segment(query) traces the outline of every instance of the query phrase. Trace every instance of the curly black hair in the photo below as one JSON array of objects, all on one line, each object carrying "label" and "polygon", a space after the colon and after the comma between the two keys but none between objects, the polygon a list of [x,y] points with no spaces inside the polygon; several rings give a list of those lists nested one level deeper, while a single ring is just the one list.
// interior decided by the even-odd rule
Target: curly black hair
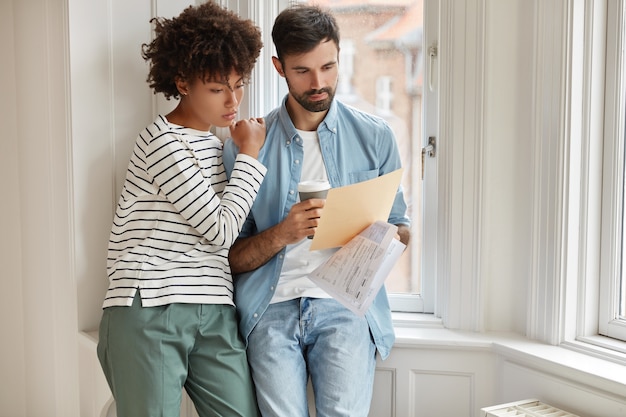
[{"label": "curly black hair", "polygon": [[235,13],[209,1],[201,5],[188,7],[178,16],[170,19],[154,18],[149,21],[155,25],[155,38],[148,44],[142,44],[142,56],[146,61],[150,61],[150,68],[147,81],[155,93],[163,93],[166,99],[179,98],[180,94],[175,83],[175,79],[190,80],[199,77],[206,81],[226,82],[229,74],[234,70],[243,76],[246,83],[263,46],[260,29],[250,20],[242,19]]}]

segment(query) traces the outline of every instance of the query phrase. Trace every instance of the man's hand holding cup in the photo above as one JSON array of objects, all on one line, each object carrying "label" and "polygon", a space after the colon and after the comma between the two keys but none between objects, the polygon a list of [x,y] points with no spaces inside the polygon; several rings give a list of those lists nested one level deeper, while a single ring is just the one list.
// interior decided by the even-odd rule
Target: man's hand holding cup
[{"label": "man's hand holding cup", "polygon": [[[298,191],[301,202],[311,199],[326,199],[327,193],[330,188],[330,183],[326,180],[309,180],[307,181],[303,181],[298,184]],[[311,235],[307,238],[312,239],[314,235]],[[315,217],[316,220],[319,217]]]}]

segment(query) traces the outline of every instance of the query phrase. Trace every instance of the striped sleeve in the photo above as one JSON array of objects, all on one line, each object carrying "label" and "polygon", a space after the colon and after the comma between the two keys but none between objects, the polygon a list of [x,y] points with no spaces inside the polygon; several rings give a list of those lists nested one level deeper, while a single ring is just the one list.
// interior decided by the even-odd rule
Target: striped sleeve
[{"label": "striped sleeve", "polygon": [[[218,246],[230,247],[237,237],[253,203],[265,175],[267,169],[255,159],[246,155],[238,155],[235,165],[237,173],[233,175],[225,188],[221,198],[211,185],[211,180],[203,174],[198,162],[191,149],[176,135],[169,132],[162,132],[146,141],[145,157],[147,170],[164,195],[195,230],[209,241]],[[221,165],[221,156],[218,161]]]}]

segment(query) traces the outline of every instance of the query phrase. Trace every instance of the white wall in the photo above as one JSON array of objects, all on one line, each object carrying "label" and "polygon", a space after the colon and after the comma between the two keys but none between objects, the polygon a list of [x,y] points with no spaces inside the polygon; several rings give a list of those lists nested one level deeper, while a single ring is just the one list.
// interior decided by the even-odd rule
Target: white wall
[{"label": "white wall", "polygon": [[146,83],[146,68],[140,55],[140,44],[150,41],[150,1],[119,1],[87,2],[70,0],[69,21],[71,35],[69,39],[71,72],[72,134],[74,181],[75,234],[77,253],[76,260],[76,276],[79,295],[78,304],[78,318],[79,330],[97,329],[101,314],[101,306],[108,283],[106,272],[106,251],[115,204],[120,193],[129,156],[137,133],[152,120],[152,95]]},{"label": "white wall", "polygon": [[78,416],[78,339],[76,317],[77,291],[73,270],[72,173],[72,155],[70,131],[67,4],[62,0],[21,2],[2,2],[3,62],[2,82],[3,90],[2,134],[3,152],[1,157],[6,188],[3,187],[2,224],[2,281],[1,302],[2,308],[1,327],[3,331],[0,355],[2,386],[2,416]]},{"label": "white wall", "polygon": [[17,100],[15,67],[13,59],[7,59],[15,55],[14,20],[14,11],[12,2],[0,2],[0,50],[5,58],[0,61],[0,89],[3,93],[3,98],[0,102],[0,123],[3,127],[3,133],[0,137],[0,178],[3,178],[3,201],[0,218],[0,228],[3,236],[0,240],[0,264],[2,268],[0,273],[2,288],[0,292],[0,325],[3,335],[0,344],[0,372],[3,388],[0,392],[0,415],[25,415],[25,372],[23,303],[21,255],[20,212],[20,190],[17,135],[18,131],[16,106]]},{"label": "white wall", "polygon": [[[94,340],[82,332],[97,328],[106,283],[105,258],[110,222],[135,134],[168,104],[155,100],[145,83],[145,69],[138,46],[150,38],[150,14],[174,14],[181,3],[164,0],[85,2],[78,0],[0,1],[0,43],[3,56],[0,77],[3,99],[0,109],[3,133],[0,145],[0,171],[5,199],[0,209],[0,256],[3,289],[0,293],[0,327],[4,333],[0,349],[0,417],[96,416],[107,395],[94,353]],[[575,362],[556,366],[558,355],[552,351],[542,354],[519,353],[539,344],[520,342],[514,348],[495,349],[488,329],[524,334],[528,326],[527,309],[533,243],[531,203],[535,188],[531,125],[537,102],[531,90],[536,50],[534,11],[554,5],[554,13],[541,17],[562,22],[562,0],[542,0],[543,8],[527,0],[441,0],[442,11],[449,17],[442,26],[441,63],[448,72],[441,74],[443,106],[440,153],[451,155],[439,168],[445,173],[441,229],[445,255],[438,269],[441,274],[440,300],[446,301],[442,314],[446,326],[473,331],[463,336],[416,331],[403,336],[389,360],[379,364],[373,412],[378,416],[443,417],[478,416],[479,407],[527,396],[542,396],[561,405],[571,404],[590,417],[626,416],[626,382],[610,375],[617,366],[599,376],[578,370]],[[568,402],[569,395],[580,395],[586,402]]]}]

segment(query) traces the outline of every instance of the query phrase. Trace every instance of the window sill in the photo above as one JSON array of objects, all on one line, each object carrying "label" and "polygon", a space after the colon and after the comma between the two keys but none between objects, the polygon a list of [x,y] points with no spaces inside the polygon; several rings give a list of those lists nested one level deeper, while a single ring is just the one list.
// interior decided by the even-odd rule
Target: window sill
[{"label": "window sill", "polygon": [[392,317],[394,328],[439,328],[444,329],[443,324],[441,319],[436,317],[432,314],[403,312],[392,312]]},{"label": "window sill", "polygon": [[[493,353],[508,362],[571,381],[575,381],[618,396],[623,397],[626,390],[626,356],[614,351],[611,356],[601,354],[586,343],[578,342],[555,346],[528,339],[515,333],[486,332],[482,333],[452,330],[444,328],[440,321],[427,315],[400,313],[393,313],[396,336],[395,349],[417,349],[482,350]],[[580,347],[586,345],[585,350]]]}]

